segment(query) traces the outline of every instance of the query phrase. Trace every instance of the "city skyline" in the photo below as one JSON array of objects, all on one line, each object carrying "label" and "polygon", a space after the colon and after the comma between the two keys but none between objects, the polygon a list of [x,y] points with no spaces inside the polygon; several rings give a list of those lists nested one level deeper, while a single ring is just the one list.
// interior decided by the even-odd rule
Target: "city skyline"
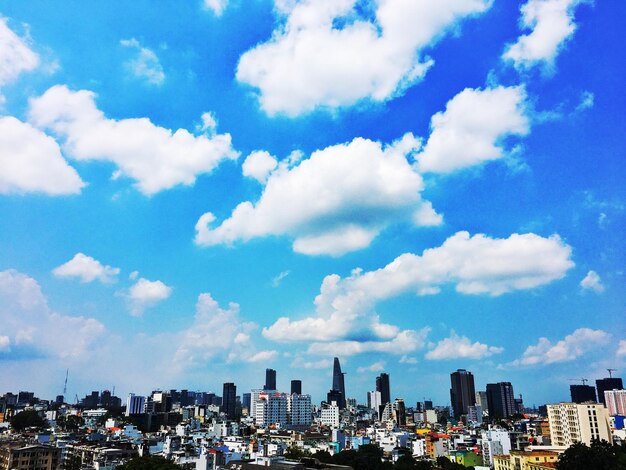
[{"label": "city skyline", "polygon": [[625,260],[626,196],[624,62],[619,54],[626,3],[563,1],[548,15],[541,1],[443,0],[439,2],[294,0],[201,0],[155,7],[150,1],[67,2],[62,10],[49,2],[8,0],[0,6],[0,280],[0,361],[3,388],[34,390],[51,398],[61,393],[68,368],[68,396],[115,388],[119,395],[146,393],[153,388],[221,391],[224,383],[234,383],[240,393],[264,387],[264,370],[276,370],[276,389],[289,392],[292,380],[302,380],[302,391],[321,401],[332,387],[334,358],[340,358],[346,396],[364,402],[381,373],[389,374],[393,398],[450,403],[450,373],[461,368],[473,372],[477,389],[509,381],[528,406],[569,400],[569,385],[626,374]]}]

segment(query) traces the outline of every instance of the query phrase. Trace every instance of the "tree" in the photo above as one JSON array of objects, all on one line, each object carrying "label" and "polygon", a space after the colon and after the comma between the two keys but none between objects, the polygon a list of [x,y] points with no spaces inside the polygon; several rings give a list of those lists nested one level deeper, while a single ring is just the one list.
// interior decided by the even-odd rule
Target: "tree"
[{"label": "tree", "polygon": [[298,447],[296,446],[290,446],[286,451],[284,455],[286,459],[294,460],[298,460],[304,457],[306,457],[310,456],[310,453],[306,452]]},{"label": "tree", "polygon": [[429,461],[426,461],[422,460],[416,462],[415,470],[430,470],[433,468],[433,464]]},{"label": "tree", "polygon": [[26,410],[16,414],[11,418],[10,423],[13,430],[20,431],[31,427],[40,429],[47,426],[47,421],[39,415],[37,411],[33,410]]},{"label": "tree", "polygon": [[165,459],[165,458],[158,456],[145,456],[133,458],[125,464],[115,468],[118,470],[180,470],[180,467],[172,462]]},{"label": "tree", "polygon": [[594,440],[589,447],[582,443],[577,443],[571,446],[564,452],[559,457],[556,467],[559,470],[583,470],[587,469],[602,470],[626,470],[626,449],[624,446],[612,445],[605,441],[598,441]]},{"label": "tree", "polygon": [[318,459],[320,462],[325,463],[332,463],[333,461],[333,457],[328,451],[324,450],[323,451],[319,451],[312,455],[312,457]]},{"label": "tree", "polygon": [[412,470],[417,469],[416,462],[412,456],[408,454],[406,454],[399,457],[395,463],[393,468],[400,470]]}]

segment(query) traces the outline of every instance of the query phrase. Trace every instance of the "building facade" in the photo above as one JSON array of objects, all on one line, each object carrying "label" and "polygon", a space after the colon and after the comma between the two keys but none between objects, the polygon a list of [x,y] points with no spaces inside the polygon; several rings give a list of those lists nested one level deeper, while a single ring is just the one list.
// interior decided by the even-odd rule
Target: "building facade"
[{"label": "building facade", "polygon": [[594,404],[588,403],[582,404],[570,403],[548,404],[547,407],[551,439],[552,446],[564,446],[568,447],[577,442],[580,442],[590,446],[592,440],[604,440],[612,444],[612,434],[610,429],[608,412],[606,408],[600,404]]},{"label": "building facade", "polygon": [[463,415],[467,414],[469,406],[475,405],[475,393],[474,378],[472,373],[464,369],[460,369],[451,374],[451,385],[450,394],[454,417],[458,419]]}]

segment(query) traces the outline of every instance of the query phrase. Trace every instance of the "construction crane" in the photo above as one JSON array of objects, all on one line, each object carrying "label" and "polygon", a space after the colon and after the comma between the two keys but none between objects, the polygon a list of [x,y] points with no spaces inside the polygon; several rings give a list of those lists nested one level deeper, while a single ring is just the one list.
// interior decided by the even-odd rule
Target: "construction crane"
[{"label": "construction crane", "polygon": [[582,385],[586,385],[586,384],[589,380],[585,378],[575,379],[570,378],[570,379],[567,380],[574,381],[580,381],[584,384]]},{"label": "construction crane", "polygon": [[608,368],[606,369],[609,373],[609,378],[612,378],[612,372],[618,370],[616,369]]}]

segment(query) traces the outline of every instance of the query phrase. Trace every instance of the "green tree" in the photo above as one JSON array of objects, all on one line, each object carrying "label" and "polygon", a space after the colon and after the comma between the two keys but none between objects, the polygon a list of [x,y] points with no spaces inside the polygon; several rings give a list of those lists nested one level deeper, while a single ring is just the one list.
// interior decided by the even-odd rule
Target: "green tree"
[{"label": "green tree", "polygon": [[626,449],[624,446],[612,445],[605,441],[593,441],[590,446],[581,443],[577,443],[571,446],[564,452],[560,456],[556,466],[557,470],[584,470],[588,469],[601,470],[626,470]]},{"label": "green tree", "polygon": [[426,461],[422,460],[416,462],[415,470],[430,470],[433,468],[433,464],[429,461]]},{"label": "green tree", "polygon": [[312,457],[318,460],[323,463],[332,463],[333,461],[333,457],[328,451],[322,450],[324,451],[319,451],[312,455]]},{"label": "green tree", "polygon": [[165,458],[158,456],[145,456],[133,458],[125,464],[115,468],[118,470],[179,470],[182,468],[172,462],[165,459]]},{"label": "green tree", "polygon": [[17,431],[21,431],[27,428],[36,428],[40,429],[47,426],[47,421],[39,415],[37,411],[33,410],[26,410],[16,414],[11,418],[10,422],[12,429]]},{"label": "green tree", "polygon": [[413,470],[417,468],[417,464],[415,460],[411,455],[407,454],[400,456],[393,466],[394,469],[403,470]]}]

